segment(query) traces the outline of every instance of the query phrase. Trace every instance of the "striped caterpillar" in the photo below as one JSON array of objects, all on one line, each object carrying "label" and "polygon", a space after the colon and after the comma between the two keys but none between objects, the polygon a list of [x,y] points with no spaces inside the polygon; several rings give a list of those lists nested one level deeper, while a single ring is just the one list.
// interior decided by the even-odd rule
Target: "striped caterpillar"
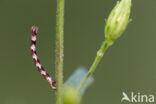
[{"label": "striped caterpillar", "polygon": [[33,60],[38,70],[41,74],[48,82],[51,88],[55,90],[56,88],[56,84],[55,86],[56,81],[52,79],[53,78],[49,76],[49,75],[45,70],[42,65],[41,65],[37,55],[36,48],[36,37],[38,29],[38,27],[34,26],[32,26],[31,31],[31,41],[30,45],[31,53]]}]

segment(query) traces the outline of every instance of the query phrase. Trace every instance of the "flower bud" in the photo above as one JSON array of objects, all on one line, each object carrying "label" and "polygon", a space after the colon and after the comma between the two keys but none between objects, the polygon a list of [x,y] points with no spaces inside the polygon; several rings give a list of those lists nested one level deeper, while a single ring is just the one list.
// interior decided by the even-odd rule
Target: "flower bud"
[{"label": "flower bud", "polygon": [[70,86],[66,86],[64,89],[64,97],[63,95],[64,99],[64,104],[80,104],[80,100],[81,100],[78,92],[77,89],[76,89],[72,86],[68,85]]},{"label": "flower bud", "polygon": [[127,26],[130,21],[129,17],[130,17],[131,1],[132,0],[122,0],[119,2],[117,2],[116,6],[114,8],[111,12],[107,20],[106,19],[105,33],[105,37],[107,41],[112,41],[112,42],[116,39],[121,36],[122,32],[123,33]]}]

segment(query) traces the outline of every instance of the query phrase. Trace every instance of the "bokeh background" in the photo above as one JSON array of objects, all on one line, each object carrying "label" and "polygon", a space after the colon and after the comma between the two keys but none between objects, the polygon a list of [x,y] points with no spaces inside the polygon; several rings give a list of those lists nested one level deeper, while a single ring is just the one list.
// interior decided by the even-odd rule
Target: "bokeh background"
[{"label": "bokeh background", "polygon": [[[30,43],[30,29],[32,25],[37,25],[39,28],[39,32],[37,46],[38,54],[42,64],[49,73],[54,77],[55,71],[55,55],[56,11],[56,0],[0,0],[0,73],[0,104],[55,104],[55,92],[51,90],[46,82],[37,71],[35,66],[31,58],[29,45]],[[94,74],[95,81],[92,86],[88,88],[83,98],[83,104],[121,104],[121,99],[123,91],[129,94],[132,92],[144,94],[153,94],[156,96],[156,31],[155,27],[156,25],[156,0],[133,0],[132,12],[131,17],[133,20],[129,25],[123,36],[115,42],[115,43],[106,53]],[[64,82],[78,67],[83,66],[88,69],[94,60],[96,53],[104,39],[104,27],[105,23],[103,19],[107,18],[111,10],[118,0],[66,0],[65,9],[65,38],[64,42],[65,46],[64,50],[65,54],[64,61]],[[124,104],[129,104],[125,102]]]}]

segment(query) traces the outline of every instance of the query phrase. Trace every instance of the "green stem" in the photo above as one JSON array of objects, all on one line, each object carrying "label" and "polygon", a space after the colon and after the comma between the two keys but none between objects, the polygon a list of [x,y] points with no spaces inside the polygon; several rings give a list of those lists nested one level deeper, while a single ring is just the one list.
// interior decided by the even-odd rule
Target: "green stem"
[{"label": "green stem", "polygon": [[64,44],[63,46],[64,34],[64,0],[57,0],[57,20],[56,35],[56,88],[57,86],[56,95],[56,104],[63,104],[62,92],[64,91],[62,91],[63,87],[63,54],[64,56],[63,48]]},{"label": "green stem", "polygon": [[98,65],[104,54],[108,47],[112,45],[113,43],[109,41],[108,43],[108,41],[104,41],[101,46],[97,53],[97,55],[93,63],[88,72],[84,78],[78,89],[78,91],[79,93],[84,86],[89,77],[92,75]]}]

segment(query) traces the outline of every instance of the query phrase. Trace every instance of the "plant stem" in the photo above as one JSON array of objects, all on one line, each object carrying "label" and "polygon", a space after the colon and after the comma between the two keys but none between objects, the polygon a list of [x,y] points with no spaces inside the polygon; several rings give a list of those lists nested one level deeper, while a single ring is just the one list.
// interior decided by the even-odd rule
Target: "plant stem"
[{"label": "plant stem", "polygon": [[84,86],[89,77],[92,75],[98,65],[104,54],[108,47],[112,45],[113,43],[109,41],[108,43],[108,41],[104,41],[101,46],[97,53],[97,55],[93,63],[88,72],[84,78],[78,89],[78,91],[79,93]]},{"label": "plant stem", "polygon": [[56,95],[56,104],[61,104],[63,103],[62,99],[63,79],[63,52],[64,54],[63,50],[64,44],[63,46],[64,34],[64,0],[57,0],[57,20],[56,35],[56,88],[57,86]]}]

